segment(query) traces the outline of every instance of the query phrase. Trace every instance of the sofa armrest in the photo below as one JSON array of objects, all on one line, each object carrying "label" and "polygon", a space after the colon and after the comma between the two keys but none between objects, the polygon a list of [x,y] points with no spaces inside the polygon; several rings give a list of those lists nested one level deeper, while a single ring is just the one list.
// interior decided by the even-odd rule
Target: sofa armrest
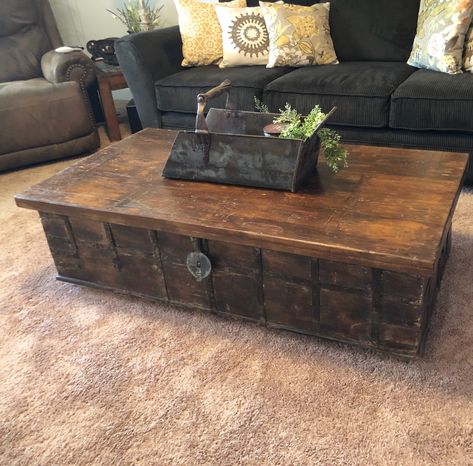
[{"label": "sofa armrest", "polygon": [[133,95],[143,127],[161,127],[161,117],[157,107],[154,81],[177,72],[181,70],[182,54],[182,43],[178,26],[160,29],[129,35],[119,39],[115,43],[115,51],[129,87]]},{"label": "sofa armrest", "polygon": [[66,53],[59,53],[52,50],[43,55],[41,61],[41,66],[44,78],[53,83],[58,83],[70,81],[74,81],[78,82],[82,90],[84,91],[95,82],[96,78],[95,69],[94,65],[91,59],[81,52],[77,51]]}]

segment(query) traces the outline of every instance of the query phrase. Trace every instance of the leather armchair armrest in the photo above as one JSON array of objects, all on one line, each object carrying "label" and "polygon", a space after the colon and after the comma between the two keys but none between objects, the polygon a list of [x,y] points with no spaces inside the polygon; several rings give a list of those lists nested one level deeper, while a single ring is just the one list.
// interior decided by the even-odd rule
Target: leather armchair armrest
[{"label": "leather armchair armrest", "polygon": [[41,61],[41,66],[44,78],[53,83],[58,83],[70,81],[75,81],[79,83],[80,87],[84,90],[94,83],[96,79],[95,67],[91,59],[83,53],[79,51],[75,51],[67,53],[59,53],[52,50],[43,55]]}]

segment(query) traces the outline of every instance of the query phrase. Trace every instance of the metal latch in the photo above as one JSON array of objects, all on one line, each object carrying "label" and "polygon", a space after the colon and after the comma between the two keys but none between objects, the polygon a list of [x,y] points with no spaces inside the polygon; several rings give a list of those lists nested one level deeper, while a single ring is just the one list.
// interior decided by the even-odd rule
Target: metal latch
[{"label": "metal latch", "polygon": [[210,260],[204,253],[200,252],[190,252],[187,257],[186,264],[189,271],[193,276],[199,282],[208,277],[211,273],[212,267]]}]

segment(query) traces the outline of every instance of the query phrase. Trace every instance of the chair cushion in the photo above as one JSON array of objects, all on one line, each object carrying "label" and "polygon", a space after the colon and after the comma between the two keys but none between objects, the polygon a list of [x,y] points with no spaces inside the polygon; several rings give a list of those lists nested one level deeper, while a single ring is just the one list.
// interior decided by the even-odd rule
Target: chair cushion
[{"label": "chair cushion", "polygon": [[390,118],[390,124],[392,128],[416,130],[442,130],[449,131],[453,130],[473,132],[473,75],[469,73],[454,75],[428,70],[418,70],[400,85],[392,95]]},{"label": "chair cushion", "polygon": [[420,0],[331,0],[330,13],[330,29],[337,56],[340,61],[396,61],[405,62],[410,54],[416,30]]},{"label": "chair cushion", "polygon": [[325,65],[300,68],[275,80],[266,86],[263,100],[269,107],[270,111],[278,111],[288,102],[302,114],[306,114],[316,105],[320,105],[324,111],[329,111],[333,106],[337,106],[337,110],[331,120],[331,124],[367,127],[388,127],[390,97],[392,93],[415,69],[403,63],[385,62],[346,62],[338,65]]},{"label": "chair cushion", "polygon": [[49,41],[42,27],[35,25],[31,25],[12,35],[5,37],[0,37],[0,82],[3,82],[28,79],[42,76],[41,69],[41,56],[49,50]]},{"label": "chair cushion", "polygon": [[33,24],[39,24],[39,16],[35,0],[2,0],[0,3],[0,37],[8,36],[17,33],[22,29]]},{"label": "chair cushion", "polygon": [[[189,113],[196,113],[197,103],[196,98],[199,93],[205,92],[219,84],[227,78],[232,82],[233,96],[238,108],[242,110],[254,110],[254,97],[262,99],[262,91],[266,84],[290,71],[290,68],[278,68],[268,69],[263,66],[239,67],[221,69],[216,66],[207,66],[187,69],[157,81],[155,85],[156,89],[157,105],[161,111],[167,111]],[[210,101],[208,108],[225,108],[226,96],[222,95]]]},{"label": "chair cushion", "polygon": [[28,79],[41,76],[41,69],[40,64],[41,56],[51,48],[51,44],[42,24],[41,15],[38,11],[39,2],[35,0],[0,0],[0,82]]},{"label": "chair cushion", "polygon": [[61,143],[75,138],[87,135],[93,131],[93,125],[77,82],[69,82],[58,84],[52,84],[40,78],[30,80],[0,83],[0,153],[4,154],[29,149],[35,147]]}]

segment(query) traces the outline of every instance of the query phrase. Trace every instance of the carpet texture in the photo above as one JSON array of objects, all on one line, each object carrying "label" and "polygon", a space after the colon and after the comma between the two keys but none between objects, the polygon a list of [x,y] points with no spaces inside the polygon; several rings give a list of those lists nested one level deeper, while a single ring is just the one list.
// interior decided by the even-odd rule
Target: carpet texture
[{"label": "carpet texture", "polygon": [[0,465],[130,464],[163,465],[473,465],[473,192],[464,189],[454,218],[452,251],[433,317],[424,360],[407,363],[365,350],[236,321],[55,281],[55,271],[36,212],[15,208],[12,195],[72,164],[68,161],[0,174]]}]

